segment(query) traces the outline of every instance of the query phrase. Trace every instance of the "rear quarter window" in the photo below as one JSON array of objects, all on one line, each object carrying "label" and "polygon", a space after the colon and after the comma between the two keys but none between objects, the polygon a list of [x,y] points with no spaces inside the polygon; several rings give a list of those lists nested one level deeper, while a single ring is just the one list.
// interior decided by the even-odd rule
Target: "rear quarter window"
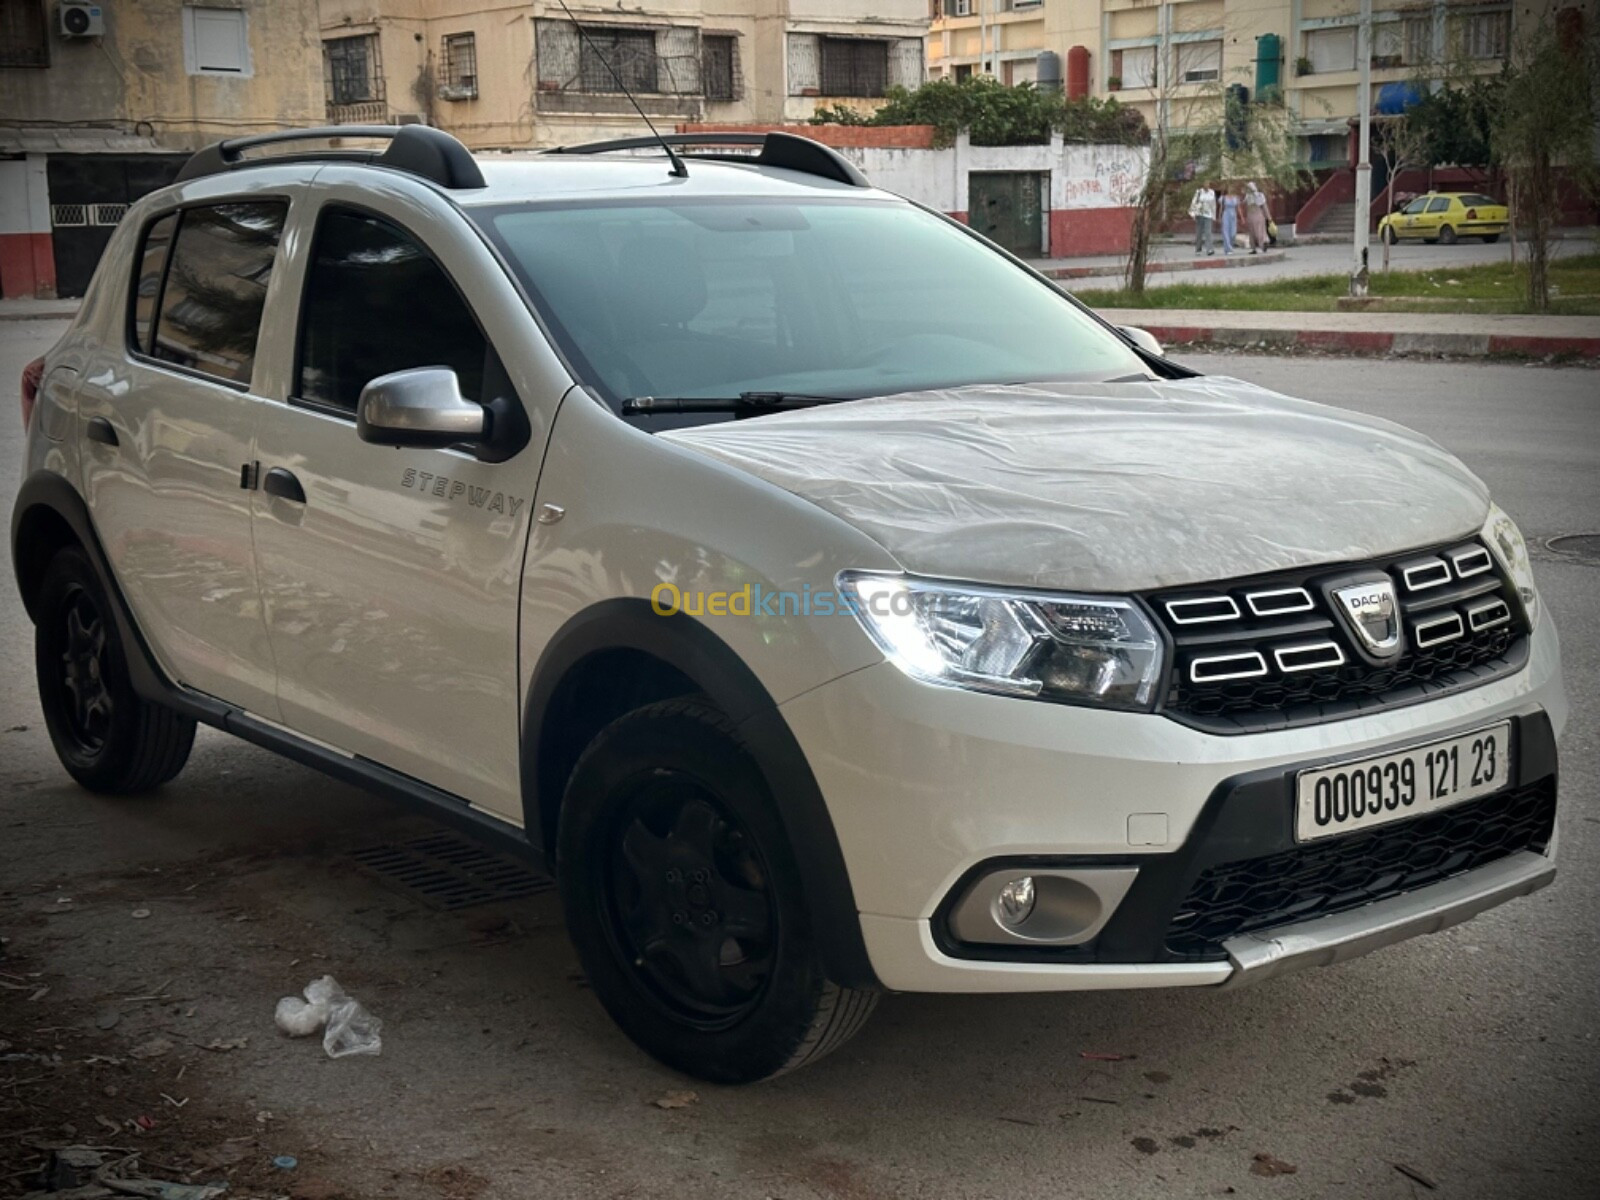
[{"label": "rear quarter window", "polygon": [[150,350],[152,357],[228,382],[249,385],[264,304],[288,206],[281,201],[251,201],[192,208],[182,211],[159,299],[159,313]]}]

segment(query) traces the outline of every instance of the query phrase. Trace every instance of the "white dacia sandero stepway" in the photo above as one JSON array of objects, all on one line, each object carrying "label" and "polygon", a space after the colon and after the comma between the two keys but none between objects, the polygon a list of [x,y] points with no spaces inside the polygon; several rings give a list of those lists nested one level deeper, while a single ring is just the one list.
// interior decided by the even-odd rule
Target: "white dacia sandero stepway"
[{"label": "white dacia sandero stepway", "polygon": [[719,1081],[755,1081],[817,1058],[859,1029],[882,991],[987,992],[1238,985],[1438,930],[1549,883],[1554,873],[1557,743],[1566,715],[1555,629],[1542,611],[1519,530],[1455,457],[1396,425],[1193,372],[1164,358],[1147,333],[1110,327],[1038,274],[950,219],[873,188],[842,155],[792,135],[710,135],[476,158],[439,130],[410,127],[302,131],[226,142],[196,154],[174,184],[131,206],[69,331],[24,381],[27,466],[11,525],[16,574],[36,629],[38,690],[60,761],[87,789],[126,793],[157,787],[181,770],[200,721],[540,855],[556,874],[572,937],[597,997],[638,1045],[677,1069]]}]

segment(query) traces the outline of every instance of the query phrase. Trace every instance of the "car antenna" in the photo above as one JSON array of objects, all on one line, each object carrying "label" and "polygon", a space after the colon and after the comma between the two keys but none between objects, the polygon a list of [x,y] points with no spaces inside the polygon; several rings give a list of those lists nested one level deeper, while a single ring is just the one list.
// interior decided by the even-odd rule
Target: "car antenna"
[{"label": "car antenna", "polygon": [[670,164],[669,174],[675,177],[688,178],[688,172],[684,163],[656,128],[625,84],[609,60],[592,41],[582,25],[572,13],[565,0],[557,0],[561,8],[574,25],[581,40],[599,57],[621,92],[625,95],[665,152]]}]

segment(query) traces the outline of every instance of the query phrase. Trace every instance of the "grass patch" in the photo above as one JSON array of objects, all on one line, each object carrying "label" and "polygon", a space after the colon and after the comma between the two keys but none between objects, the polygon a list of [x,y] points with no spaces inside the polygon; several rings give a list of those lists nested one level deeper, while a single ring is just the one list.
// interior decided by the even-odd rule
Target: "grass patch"
[{"label": "grass patch", "polygon": [[[1339,300],[1348,294],[1348,278],[1340,273],[1249,282],[1156,284],[1137,297],[1123,289],[1073,289],[1075,295],[1091,307],[1210,309],[1253,311],[1337,311]],[[1526,313],[1526,269],[1505,264],[1485,265],[1417,271],[1373,271],[1369,285],[1370,295],[1380,298],[1373,312],[1439,312]],[[1549,313],[1556,315],[1600,315],[1600,253],[1558,258],[1549,267],[1553,293]]]}]

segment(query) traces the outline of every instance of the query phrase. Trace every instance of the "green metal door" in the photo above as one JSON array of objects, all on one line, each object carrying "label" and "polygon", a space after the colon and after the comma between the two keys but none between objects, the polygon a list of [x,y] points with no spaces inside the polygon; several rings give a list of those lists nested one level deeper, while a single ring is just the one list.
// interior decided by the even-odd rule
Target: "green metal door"
[{"label": "green metal door", "polygon": [[969,175],[969,220],[972,228],[1019,256],[1038,257],[1044,250],[1044,233],[1042,195],[1047,176],[1032,172],[974,172]]}]

